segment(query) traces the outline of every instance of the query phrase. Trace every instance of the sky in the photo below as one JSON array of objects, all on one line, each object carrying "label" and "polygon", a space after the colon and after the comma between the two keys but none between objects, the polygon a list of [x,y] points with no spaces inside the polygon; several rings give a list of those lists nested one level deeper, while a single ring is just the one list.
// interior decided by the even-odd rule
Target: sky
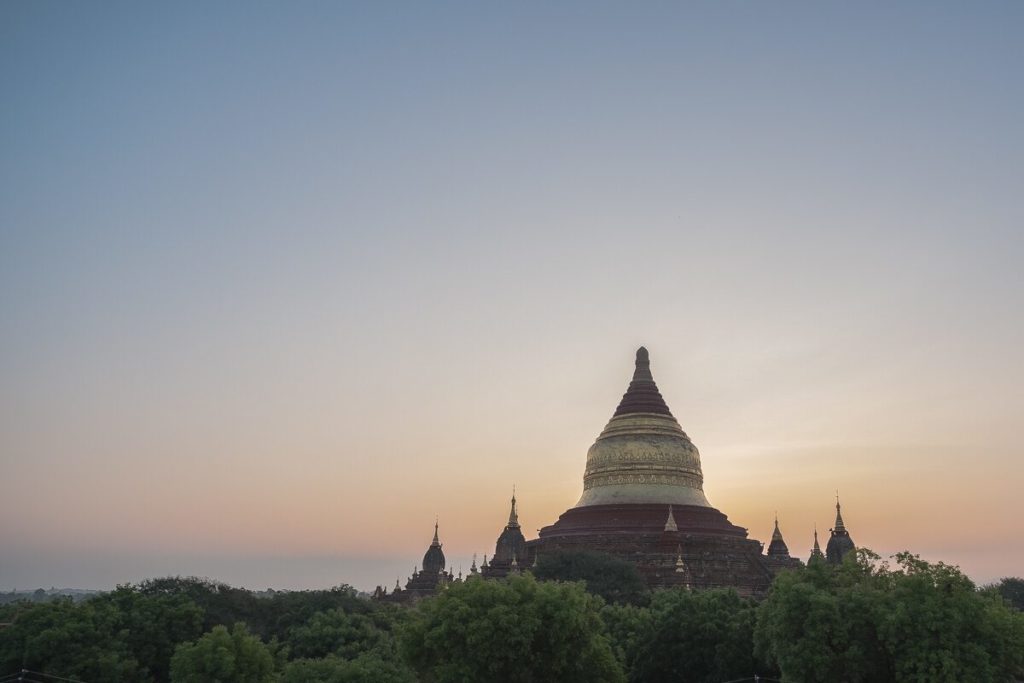
[{"label": "sky", "polygon": [[1024,573],[1024,454],[1019,429],[1024,408],[1024,48],[1022,3],[271,3],[109,3],[5,2],[0,17],[0,590],[50,587],[105,588],[158,575],[200,575],[252,588],[372,587],[405,579],[421,561],[437,519],[450,568],[468,570],[473,555],[492,554],[514,484],[527,538],[577,502],[587,451],[627,388],[635,347],[646,344],[661,393],[701,452],[707,498],[754,538],[768,541],[776,513],[791,552],[806,558],[815,526],[827,537],[838,491],[854,542],[884,555],[904,550],[959,566],[979,583]]}]

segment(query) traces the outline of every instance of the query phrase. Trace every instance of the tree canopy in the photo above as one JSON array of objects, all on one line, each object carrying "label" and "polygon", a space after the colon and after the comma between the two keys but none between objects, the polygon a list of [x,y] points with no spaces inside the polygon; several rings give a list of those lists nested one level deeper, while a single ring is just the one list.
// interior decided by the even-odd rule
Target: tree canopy
[{"label": "tree canopy", "polygon": [[275,661],[271,650],[256,636],[251,635],[243,623],[237,623],[230,631],[223,625],[216,626],[194,643],[186,643],[179,645],[170,661],[171,683],[269,683],[274,680]]},{"label": "tree canopy", "polygon": [[532,573],[539,580],[574,581],[583,581],[588,591],[603,598],[607,602],[619,603],[644,604],[650,595],[642,577],[634,564],[607,554],[588,551],[559,551],[550,553],[541,554]]},{"label": "tree canopy", "polygon": [[[77,602],[59,596],[0,605],[0,679],[24,669],[74,681],[159,683],[190,681],[260,681],[346,683],[398,683],[485,680],[495,683],[527,681],[725,681],[757,675],[786,680],[887,681],[1004,681],[1024,678],[1024,614],[1013,606],[1023,582],[1012,577],[980,590],[955,567],[928,563],[904,552],[892,566],[861,550],[839,566],[819,563],[781,573],[761,603],[741,598],[733,591],[620,590],[598,574],[599,566],[615,577],[620,561],[604,556],[549,556],[546,575],[559,581],[540,581],[528,573],[505,580],[469,579],[410,606],[398,606],[366,599],[345,586],[323,591],[253,592],[199,579],[167,578],[124,587]],[[617,600],[610,604],[584,586]]]},{"label": "tree canopy", "polygon": [[776,578],[770,594],[759,609],[755,639],[758,652],[780,668],[784,679],[852,681],[1005,681],[1024,673],[1024,616],[1009,609],[998,596],[979,590],[956,568],[941,563],[929,564],[908,553],[897,555],[894,569],[866,550],[850,555],[839,568],[815,563],[805,569],[785,572]]},{"label": "tree canopy", "polygon": [[634,622],[635,634],[627,638],[622,655],[631,681],[691,681],[695,683],[713,683],[766,673],[770,668],[759,664],[754,658],[753,635],[756,618],[756,604],[742,598],[733,590],[716,590],[693,592],[681,589],[654,592],[649,609],[621,608],[639,612],[640,620]]},{"label": "tree canopy", "polygon": [[599,612],[603,601],[586,593],[580,584],[539,582],[527,574],[501,581],[472,580],[453,585],[435,598],[422,602],[400,632],[400,645],[407,660],[424,679],[441,683],[454,683],[466,681],[524,682],[555,679],[564,683],[624,680]]}]

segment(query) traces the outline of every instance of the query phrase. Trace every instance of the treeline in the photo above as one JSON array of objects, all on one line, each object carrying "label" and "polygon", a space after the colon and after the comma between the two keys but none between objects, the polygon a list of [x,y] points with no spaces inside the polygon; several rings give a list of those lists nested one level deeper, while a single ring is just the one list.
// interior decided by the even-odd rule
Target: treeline
[{"label": "treeline", "polygon": [[927,563],[905,553],[891,566],[862,550],[839,567],[818,563],[777,576],[769,596],[759,603],[741,598],[733,591],[646,591],[632,565],[608,557],[582,554],[543,557],[534,572],[501,581],[468,580],[408,608],[382,604],[358,597],[352,588],[260,594],[200,579],[167,578],[124,587],[79,603],[66,599],[37,603],[26,601],[0,607],[0,679],[23,669],[90,683],[129,681],[228,683],[323,683],[687,681],[718,683],[757,675],[787,681],[1005,681],[1024,678],[1024,580],[1006,579],[996,586],[979,589],[953,566]]}]

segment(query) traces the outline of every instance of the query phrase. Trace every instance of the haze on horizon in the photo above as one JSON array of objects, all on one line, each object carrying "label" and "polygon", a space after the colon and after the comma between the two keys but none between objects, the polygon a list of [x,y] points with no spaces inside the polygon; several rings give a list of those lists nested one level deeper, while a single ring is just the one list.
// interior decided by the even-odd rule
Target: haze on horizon
[{"label": "haze on horizon", "polygon": [[1024,412],[1024,140],[1020,3],[863,5],[531,3],[516,6],[185,3],[163,6],[8,2],[0,11],[0,437],[0,590],[58,586],[97,588],[169,574],[198,574],[257,589],[391,584],[420,562],[438,517],[449,566],[468,568],[473,554],[492,554],[514,482],[528,539],[578,500],[586,452],[627,387],[636,346],[647,345],[660,392],[700,451],[708,499],[755,538],[768,542],[776,511],[791,552],[806,560],[815,523],[826,539],[838,488],[853,539],[883,555],[905,549],[959,566],[980,583],[1024,572],[1021,417]]}]

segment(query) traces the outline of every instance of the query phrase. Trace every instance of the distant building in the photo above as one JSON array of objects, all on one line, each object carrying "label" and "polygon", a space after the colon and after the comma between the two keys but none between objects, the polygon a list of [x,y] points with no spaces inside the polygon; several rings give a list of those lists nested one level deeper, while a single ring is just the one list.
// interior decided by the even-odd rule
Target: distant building
[{"label": "distant building", "polygon": [[848,553],[855,549],[854,543],[849,533],[845,527],[841,514],[841,509],[839,501],[837,496],[836,507],[836,517],[835,526],[831,531],[831,535],[826,548],[826,558],[829,563],[836,564],[840,564]]},{"label": "distant building", "polygon": [[[581,498],[555,522],[539,530],[539,538],[527,542],[519,523],[514,489],[508,521],[498,537],[490,562],[485,554],[478,570],[475,555],[468,578],[500,578],[534,567],[539,554],[576,550],[597,551],[634,562],[649,587],[733,588],[743,595],[764,595],[777,573],[803,564],[790,554],[777,519],[766,554],[762,542],[748,538],[747,530],[731,523],[704,495],[700,454],[669,409],[653,380],[647,349],[637,350],[633,378],[609,422],[588,451]],[[444,571],[445,562],[435,525],[435,536],[423,560],[423,570],[415,571],[403,590],[397,585],[391,594],[378,587],[375,598],[404,602],[428,595],[459,579]],[[837,499],[837,518],[825,555],[820,550],[815,529],[814,548],[808,561],[824,560],[837,564],[854,546],[842,520]]]},{"label": "distant building", "polygon": [[497,540],[493,557],[489,564],[482,571],[483,578],[498,578],[506,576],[510,573],[521,570],[522,564],[527,558],[526,540],[521,530],[518,517],[515,494],[513,490],[509,519]]},{"label": "distant building", "polygon": [[787,546],[780,530],[777,516],[776,515],[773,532],[766,555],[765,561],[771,571],[774,574],[783,569],[790,568],[803,565],[798,559],[791,557]]},{"label": "distant building", "polygon": [[391,602],[411,602],[432,595],[439,589],[458,579],[450,573],[445,571],[446,561],[438,533],[438,525],[435,521],[435,531],[432,541],[423,558],[421,570],[414,569],[412,576],[408,579],[404,589],[400,588],[397,579],[394,590],[389,594],[385,588],[378,586],[373,594],[374,598]]}]

